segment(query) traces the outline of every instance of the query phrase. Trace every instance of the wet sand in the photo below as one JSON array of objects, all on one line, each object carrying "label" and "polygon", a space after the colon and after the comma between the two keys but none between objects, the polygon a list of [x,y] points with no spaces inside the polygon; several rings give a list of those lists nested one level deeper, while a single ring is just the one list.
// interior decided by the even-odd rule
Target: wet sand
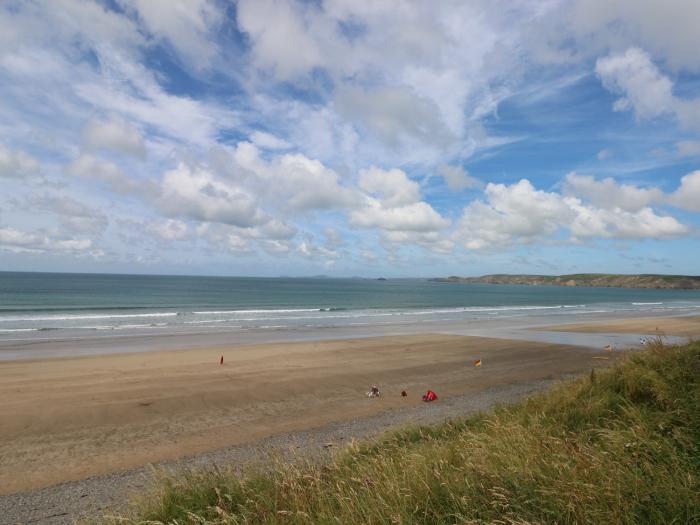
[{"label": "wet sand", "polygon": [[[522,382],[556,378],[587,370],[604,362],[591,359],[602,352],[579,347],[476,337],[425,334],[360,339],[208,348],[99,356],[0,362],[0,493],[7,494],[172,459],[254,441],[277,434],[321,427],[330,423],[421,405],[420,394],[430,387],[446,398]],[[364,393],[372,383],[378,383],[384,396],[369,400]],[[471,361],[482,358],[483,366],[475,369]],[[406,399],[398,395],[403,388],[410,394]],[[224,365],[218,363],[223,353]]]},{"label": "wet sand", "polygon": [[630,333],[662,337],[666,336],[689,337],[700,337],[700,316],[685,316],[683,317],[658,317],[642,319],[631,319],[586,323],[566,324],[554,326],[531,328],[537,331],[570,332],[591,333]]}]

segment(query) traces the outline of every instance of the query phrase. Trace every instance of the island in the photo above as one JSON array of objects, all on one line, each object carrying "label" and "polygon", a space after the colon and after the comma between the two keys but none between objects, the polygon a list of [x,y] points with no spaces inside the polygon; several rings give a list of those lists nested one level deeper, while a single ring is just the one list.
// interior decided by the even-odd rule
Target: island
[{"label": "island", "polygon": [[638,274],[634,275],[618,274],[608,274],[582,273],[556,276],[546,275],[526,275],[495,274],[478,277],[466,277],[452,276],[445,278],[436,278],[430,280],[439,282],[501,284],[571,286],[586,287],[646,288],[665,289],[700,289],[700,276],[669,275],[657,274]]}]

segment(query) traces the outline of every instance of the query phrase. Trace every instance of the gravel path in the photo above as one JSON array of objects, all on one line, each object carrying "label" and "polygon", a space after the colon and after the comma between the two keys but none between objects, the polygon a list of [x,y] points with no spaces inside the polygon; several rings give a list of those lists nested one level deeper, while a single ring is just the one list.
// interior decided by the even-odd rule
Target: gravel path
[{"label": "gravel path", "polygon": [[103,516],[123,510],[131,496],[151,487],[159,472],[176,473],[183,469],[204,468],[216,465],[243,465],[275,456],[327,457],[352,440],[371,438],[393,427],[409,424],[429,424],[459,417],[470,413],[487,410],[498,403],[510,403],[529,395],[547,389],[555,380],[548,380],[514,383],[460,396],[442,398],[437,402],[387,411],[372,417],[342,421],[311,430],[276,435],[253,443],[235,446],[173,461],[89,478],[45,488],[0,497],[0,525],[30,524],[51,525],[71,524],[82,518]]}]

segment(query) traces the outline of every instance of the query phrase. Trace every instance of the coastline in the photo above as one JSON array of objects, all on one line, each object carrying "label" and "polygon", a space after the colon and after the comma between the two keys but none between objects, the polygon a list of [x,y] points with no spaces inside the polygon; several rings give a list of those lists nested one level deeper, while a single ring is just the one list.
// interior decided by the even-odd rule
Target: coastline
[{"label": "coastline", "polygon": [[250,330],[233,330],[227,327],[184,331],[157,330],[103,335],[60,336],[54,335],[31,339],[0,339],[0,362],[9,361],[116,354],[120,353],[183,350],[202,348],[222,348],[261,344],[356,339],[360,338],[431,333],[534,341],[599,348],[611,342],[623,346],[636,344],[639,339],[634,332],[620,332],[611,341],[607,334],[590,330],[578,333],[568,329],[557,330],[548,328],[556,325],[564,327],[574,324],[592,324],[600,322],[655,319],[698,316],[698,308],[660,308],[655,310],[575,313],[562,313],[555,310],[548,313],[531,313],[504,317],[492,316],[476,319],[399,320],[378,324],[361,324],[349,326],[331,326],[285,327]]}]

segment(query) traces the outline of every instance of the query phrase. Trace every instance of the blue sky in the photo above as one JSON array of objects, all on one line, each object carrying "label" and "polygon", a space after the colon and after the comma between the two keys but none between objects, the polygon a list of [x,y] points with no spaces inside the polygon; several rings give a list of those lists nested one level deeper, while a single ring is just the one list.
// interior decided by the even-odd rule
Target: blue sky
[{"label": "blue sky", "polygon": [[641,272],[696,274],[700,245],[700,5],[697,1],[579,0],[461,2],[234,0],[27,0],[0,4],[0,270],[250,275],[423,276],[498,273]]}]

